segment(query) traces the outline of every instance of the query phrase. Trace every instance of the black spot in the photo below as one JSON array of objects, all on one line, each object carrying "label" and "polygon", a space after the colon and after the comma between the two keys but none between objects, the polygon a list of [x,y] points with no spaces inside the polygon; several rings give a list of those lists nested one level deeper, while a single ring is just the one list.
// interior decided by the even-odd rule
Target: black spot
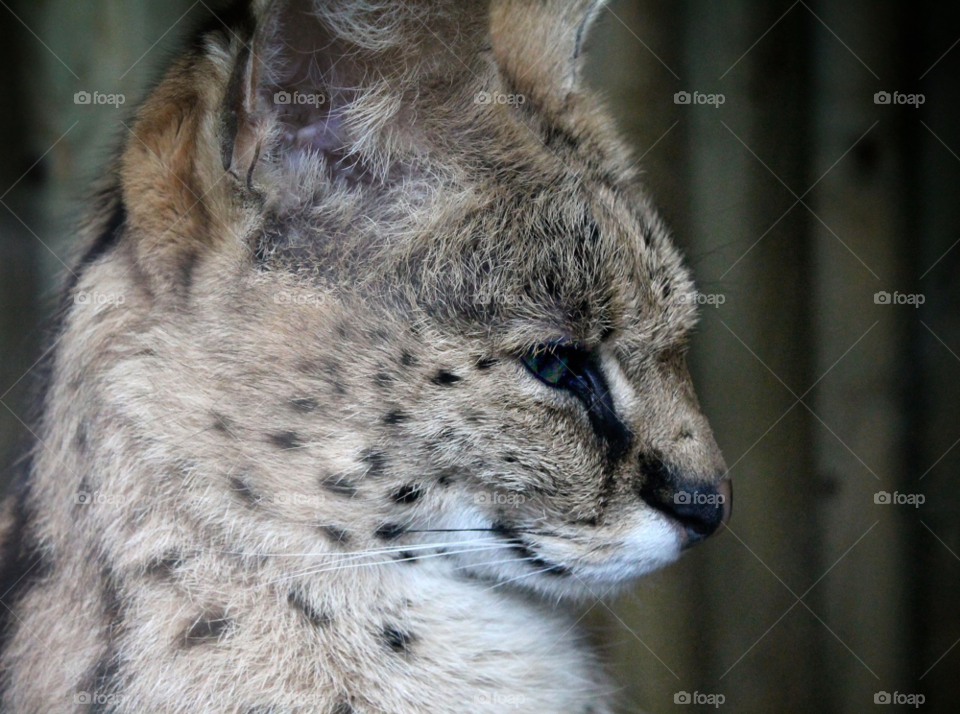
[{"label": "black spot", "polygon": [[297,591],[291,591],[288,595],[288,604],[299,612],[316,628],[322,628],[328,626],[332,621],[332,617],[326,613],[319,611],[307,600],[303,594]]},{"label": "black spot", "polygon": [[315,411],[319,406],[317,400],[312,398],[295,398],[290,401],[291,407],[295,410],[302,413],[310,413]]},{"label": "black spot", "polygon": [[106,714],[113,709],[110,704],[115,698],[118,693],[120,679],[119,656],[112,642],[107,646],[107,651],[101,656],[87,680],[86,693],[95,696],[90,702],[90,707],[86,710],[91,714]]},{"label": "black spot", "polygon": [[144,568],[144,572],[147,576],[165,578],[173,577],[177,569],[183,565],[184,561],[184,556],[179,552],[175,551],[171,551],[150,562]]},{"label": "black spot", "polygon": [[409,652],[410,647],[416,640],[415,636],[392,626],[387,626],[382,630],[381,635],[382,639],[389,649],[395,653],[401,654]]},{"label": "black spot", "polygon": [[476,363],[476,369],[482,371],[487,370],[493,367],[499,363],[499,359],[484,357],[478,359]]},{"label": "black spot", "polygon": [[518,459],[514,456],[510,455],[504,455],[502,458],[503,461],[510,464],[517,463]]},{"label": "black spot", "polygon": [[294,432],[290,431],[280,432],[268,435],[269,441],[279,448],[286,450],[296,449],[302,446],[299,436]]},{"label": "black spot", "polygon": [[412,367],[418,365],[418,360],[415,356],[408,352],[404,352],[401,356],[400,363],[405,367]]},{"label": "black spot", "polygon": [[374,477],[383,475],[386,464],[386,458],[383,452],[371,449],[364,452],[361,456],[361,460],[368,468],[367,475]]},{"label": "black spot", "polygon": [[349,534],[343,529],[332,526],[326,525],[320,527],[320,531],[330,540],[338,544],[345,544],[349,542],[350,538]]},{"label": "black spot", "polygon": [[395,557],[397,561],[412,565],[417,563],[419,556],[414,553],[410,551],[404,551],[397,554]]},{"label": "black spot", "polygon": [[395,491],[391,497],[394,503],[408,505],[414,503],[423,495],[423,490],[421,484],[409,484],[403,486]]},{"label": "black spot", "polygon": [[439,370],[432,381],[439,386],[448,387],[452,386],[461,381],[463,378],[446,370]]},{"label": "black spot", "polygon": [[191,647],[203,644],[209,644],[218,641],[221,637],[231,627],[231,621],[223,616],[218,614],[204,613],[192,625],[187,628],[183,635],[184,646]]},{"label": "black spot", "polygon": [[378,387],[382,388],[386,388],[390,387],[395,380],[393,376],[385,372],[378,372],[374,377],[374,382]]},{"label": "black spot", "polygon": [[330,714],[354,714],[354,709],[350,703],[346,701],[343,701],[336,705]]},{"label": "black spot", "polygon": [[409,418],[401,409],[394,409],[383,417],[383,422],[388,425],[397,425],[405,422],[409,420]]},{"label": "black spot", "polygon": [[378,528],[375,532],[376,537],[380,539],[389,541],[398,539],[405,534],[407,529],[403,526],[398,524],[384,524]]},{"label": "black spot", "polygon": [[456,479],[456,472],[453,470],[445,470],[438,478],[438,484],[442,486],[447,487],[451,485]]},{"label": "black spot", "polygon": [[87,441],[88,437],[86,420],[81,419],[76,429],[74,441],[75,446],[79,452],[84,453],[87,448]]},{"label": "black spot", "polygon": [[194,251],[188,251],[179,258],[177,268],[183,293],[184,295],[189,296],[193,283],[194,273],[200,257],[198,252]]},{"label": "black spot", "polygon": [[578,150],[580,143],[578,138],[570,133],[567,129],[554,125],[547,127],[544,133],[544,143],[549,148],[556,148],[560,145],[572,150]]},{"label": "black spot", "polygon": [[229,481],[231,490],[248,506],[254,506],[259,505],[261,499],[244,480],[237,476],[232,476]]},{"label": "black spot", "polygon": [[357,494],[357,489],[355,485],[347,479],[340,477],[325,478],[321,482],[321,486],[328,491],[336,495],[348,498],[354,498]]},{"label": "black spot", "polygon": [[127,220],[127,212],[119,190],[115,189],[105,192],[101,198],[102,203],[111,205],[112,209],[109,221],[97,238],[79,262],[78,269],[92,264],[118,244],[124,232]]},{"label": "black spot", "polygon": [[215,411],[211,413],[214,421],[213,426],[213,430],[226,434],[231,434],[233,427],[233,423],[231,419]]}]

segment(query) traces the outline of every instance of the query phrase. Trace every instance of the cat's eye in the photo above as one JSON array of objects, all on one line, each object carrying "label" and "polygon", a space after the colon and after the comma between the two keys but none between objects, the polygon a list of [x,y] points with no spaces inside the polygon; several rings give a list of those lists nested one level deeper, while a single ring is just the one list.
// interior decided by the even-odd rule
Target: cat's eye
[{"label": "cat's eye", "polygon": [[590,353],[575,346],[554,344],[550,345],[541,345],[533,349],[521,358],[522,363],[538,379],[549,386],[559,389],[564,389],[589,402],[594,388],[598,382]]},{"label": "cat's eye", "polygon": [[542,381],[553,387],[563,387],[572,374],[568,350],[555,347],[551,348],[545,348],[541,347],[526,355],[522,359],[523,365]]}]

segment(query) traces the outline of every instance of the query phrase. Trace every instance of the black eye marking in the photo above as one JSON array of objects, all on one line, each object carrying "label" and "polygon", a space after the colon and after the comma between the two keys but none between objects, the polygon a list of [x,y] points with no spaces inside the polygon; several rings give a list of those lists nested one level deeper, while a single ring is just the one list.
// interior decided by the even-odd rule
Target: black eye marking
[{"label": "black eye marking", "polygon": [[596,355],[574,345],[540,345],[521,357],[521,362],[536,378],[551,388],[567,391],[576,397],[586,409],[593,429],[600,439],[606,444],[608,461],[615,462],[622,458],[629,449],[633,435],[617,414],[609,388],[601,370]]}]

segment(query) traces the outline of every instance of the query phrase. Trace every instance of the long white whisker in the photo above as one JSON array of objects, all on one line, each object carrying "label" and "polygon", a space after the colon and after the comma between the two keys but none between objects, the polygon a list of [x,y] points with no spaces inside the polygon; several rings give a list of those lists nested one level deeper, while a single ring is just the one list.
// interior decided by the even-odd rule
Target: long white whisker
[{"label": "long white whisker", "polygon": [[254,555],[258,557],[354,557],[404,551],[411,551],[421,549],[425,549],[449,547],[456,547],[476,543],[489,543],[491,539],[473,539],[469,540],[432,544],[420,544],[404,546],[399,545],[362,551],[347,551],[342,553],[325,551],[302,553],[253,553],[241,551],[214,550],[208,551],[220,554],[242,556]]},{"label": "long white whisker", "polygon": [[530,573],[515,577],[499,583],[484,590],[483,592],[489,592],[489,591],[510,583],[551,571],[553,569],[548,567],[544,569],[535,571]]},{"label": "long white whisker", "polygon": [[271,584],[298,577],[306,577],[324,573],[356,568],[369,567],[380,565],[417,560],[423,560],[465,553],[480,552],[486,550],[492,550],[497,548],[510,547],[508,544],[489,544],[485,546],[472,548],[459,551],[451,551],[422,556],[415,558],[409,558],[384,562],[364,563],[356,563],[345,565],[339,565],[329,568],[324,568],[313,570],[308,570],[287,575],[268,582]]}]

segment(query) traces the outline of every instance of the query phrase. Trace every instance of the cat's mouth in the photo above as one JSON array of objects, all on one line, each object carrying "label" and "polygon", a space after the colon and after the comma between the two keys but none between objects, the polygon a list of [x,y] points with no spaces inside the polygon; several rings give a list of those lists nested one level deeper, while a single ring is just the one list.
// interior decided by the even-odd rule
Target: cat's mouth
[{"label": "cat's mouth", "polygon": [[538,553],[534,546],[519,529],[503,524],[496,524],[493,529],[494,534],[504,539],[511,550],[520,560],[526,563],[532,568],[538,570],[544,574],[557,577],[562,577],[571,575],[573,571],[566,566],[552,562]]}]

